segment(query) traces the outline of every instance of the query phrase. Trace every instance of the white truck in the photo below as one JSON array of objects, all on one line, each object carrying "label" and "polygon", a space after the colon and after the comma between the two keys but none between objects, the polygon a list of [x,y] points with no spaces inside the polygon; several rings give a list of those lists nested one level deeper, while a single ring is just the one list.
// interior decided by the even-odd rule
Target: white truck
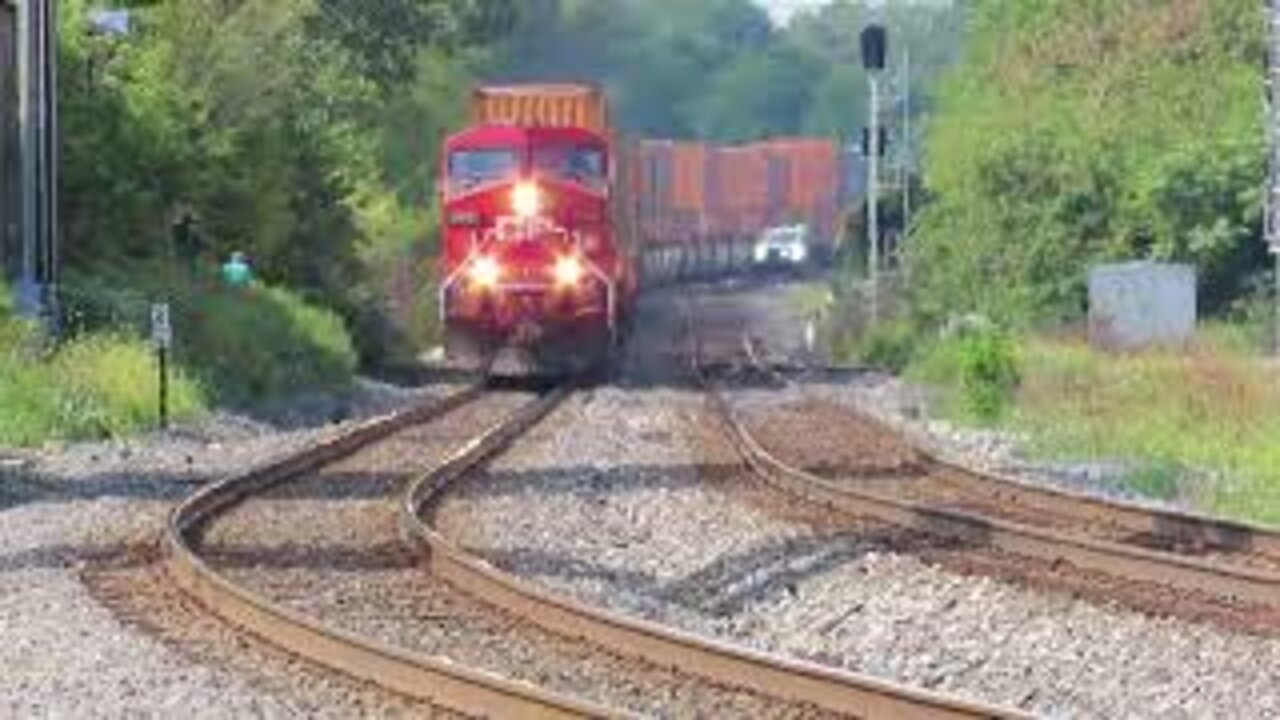
[{"label": "white truck", "polygon": [[808,230],[807,226],[800,224],[796,225],[776,227],[765,230],[757,241],[753,250],[753,264],[755,269],[762,272],[775,271],[783,271],[800,272],[806,267],[810,256]]}]

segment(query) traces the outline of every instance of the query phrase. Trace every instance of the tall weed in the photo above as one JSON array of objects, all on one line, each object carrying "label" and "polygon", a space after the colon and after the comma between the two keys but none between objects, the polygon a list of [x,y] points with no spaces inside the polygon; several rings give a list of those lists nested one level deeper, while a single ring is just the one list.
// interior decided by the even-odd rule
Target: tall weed
[{"label": "tall weed", "polygon": [[1257,358],[1211,336],[1186,354],[1161,351],[1118,356],[1094,352],[1082,343],[1028,341],[1023,347],[1025,378],[1018,396],[1016,424],[1034,437],[1037,454],[1066,459],[1114,459],[1142,463],[1151,470],[1130,476],[1131,487],[1165,497],[1175,494],[1205,504],[1204,509],[1256,520],[1280,521],[1280,428],[1280,374]]},{"label": "tall weed", "polygon": [[[29,446],[52,440],[76,440],[115,437],[154,426],[158,418],[158,375],[152,353],[145,343],[110,334],[88,335],[71,342],[46,357],[35,354],[33,330],[14,320],[0,320],[0,334],[16,341],[0,351],[0,445]],[[170,381],[170,409],[173,417],[180,419],[197,415],[205,406],[204,390],[181,370],[174,369]]]},{"label": "tall weed", "polygon": [[984,424],[993,424],[1004,418],[1012,406],[1022,378],[1016,345],[1006,333],[994,327],[978,327],[960,330],[933,343],[912,366],[908,374],[914,378],[942,389],[944,393],[944,410],[955,415]]}]

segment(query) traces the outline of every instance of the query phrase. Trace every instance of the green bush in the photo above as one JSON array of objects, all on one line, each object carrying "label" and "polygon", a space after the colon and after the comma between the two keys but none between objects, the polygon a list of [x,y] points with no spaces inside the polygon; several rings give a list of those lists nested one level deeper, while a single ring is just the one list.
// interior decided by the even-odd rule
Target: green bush
[{"label": "green bush", "polygon": [[899,374],[908,367],[916,355],[919,342],[918,332],[911,324],[904,322],[892,322],[877,327],[871,330],[859,345],[858,357],[863,363],[872,367]]},{"label": "green bush", "polygon": [[338,388],[350,382],[358,361],[349,327],[337,313],[311,303],[295,292],[259,283],[243,288],[227,288],[217,277],[203,273],[193,276],[166,263],[136,263],[126,266],[105,268],[93,275],[76,274],[65,293],[66,329],[78,335],[114,332],[145,334],[149,331],[151,303],[168,298],[175,335],[174,360],[200,380],[216,402],[244,406],[297,393]]},{"label": "green bush", "polygon": [[966,4],[970,30],[964,59],[937,89],[928,132],[925,173],[933,200],[918,217],[917,231],[906,246],[918,311],[937,321],[958,312],[979,311],[1014,326],[1080,321],[1086,308],[1086,273],[1096,263],[1140,258],[1190,263],[1197,266],[1203,310],[1224,311],[1265,259],[1259,235],[1266,173],[1265,96],[1256,90],[1265,79],[1265,8],[1252,0],[1188,0],[1184,2],[979,0]]},{"label": "green bush", "polygon": [[953,334],[930,345],[911,366],[909,373],[913,379],[942,389],[951,411],[984,423],[993,423],[1002,419],[1013,403],[1021,378],[1015,344],[1006,332],[993,327],[980,327],[958,330]]},{"label": "green bush", "polygon": [[961,341],[961,371],[963,394],[967,411],[980,420],[987,422],[994,422],[1002,418],[1011,404],[1020,381],[1020,375],[1013,345],[1006,335],[998,331],[983,331],[966,335]]},{"label": "green bush", "polygon": [[307,391],[338,389],[350,382],[357,365],[357,355],[343,321],[334,313],[307,304],[297,296],[282,289],[258,286],[238,291],[219,289],[195,293],[177,300],[176,329],[180,360],[204,378],[220,401],[235,405],[247,405]]},{"label": "green bush", "polygon": [[1182,479],[1185,473],[1185,469],[1176,463],[1168,461],[1162,461],[1150,464],[1128,473],[1122,482],[1128,487],[1148,497],[1166,500],[1172,500],[1178,497]]},{"label": "green bush", "polygon": [[[148,344],[127,338],[100,334],[78,339],[63,347],[53,358],[51,370],[59,382],[60,404],[65,414],[62,422],[77,437],[118,436],[154,425],[157,417],[159,382],[155,356]],[[189,417],[200,411],[205,405],[204,391],[182,369],[171,367],[168,399],[170,415],[177,418]]]}]

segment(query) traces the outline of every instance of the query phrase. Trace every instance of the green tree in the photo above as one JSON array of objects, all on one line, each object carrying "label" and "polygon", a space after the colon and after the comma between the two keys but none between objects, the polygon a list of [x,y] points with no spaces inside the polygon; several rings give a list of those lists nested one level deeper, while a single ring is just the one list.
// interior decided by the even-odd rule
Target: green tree
[{"label": "green tree", "polygon": [[[435,150],[440,135],[457,122],[473,60],[473,45],[511,22],[511,3],[500,0],[449,0],[358,3],[345,0],[209,0],[156,4],[135,11],[134,29],[126,38],[103,38],[88,32],[85,0],[63,2],[62,39],[66,244],[74,282],[104,275],[109,268],[150,267],[169,258],[169,223],[177,207],[193,208],[214,253],[245,250],[266,281],[299,289],[310,300],[335,308],[360,327],[378,312],[387,256],[430,241],[428,232],[408,229],[429,215]],[[388,344],[375,333],[361,333],[366,355]],[[135,282],[143,288],[164,282],[164,275],[140,271]]]},{"label": "green tree", "polygon": [[1016,322],[1078,318],[1084,307],[1084,279],[1089,266],[1100,261],[1145,258],[1193,263],[1201,270],[1206,307],[1216,309],[1238,293],[1258,259],[1265,152],[1261,93],[1264,20],[1261,6],[1246,0],[1187,0],[1183,2],[1096,0],[1092,2],[984,0],[973,4],[972,33],[966,59],[944,83],[930,131],[925,179],[938,199],[926,211],[910,251],[921,313],[935,318],[975,309]]}]

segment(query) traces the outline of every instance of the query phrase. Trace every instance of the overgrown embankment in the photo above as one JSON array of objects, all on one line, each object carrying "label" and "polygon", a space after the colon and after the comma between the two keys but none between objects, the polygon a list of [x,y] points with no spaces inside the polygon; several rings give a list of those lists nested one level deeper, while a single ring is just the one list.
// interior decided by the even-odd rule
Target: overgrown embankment
[{"label": "overgrown embankment", "polygon": [[929,126],[925,179],[934,201],[924,210],[908,248],[915,313],[939,322],[956,313],[978,312],[1018,327],[1078,318],[1083,310],[1086,271],[1094,263],[1138,258],[1192,263],[1200,272],[1203,308],[1217,312],[1245,292],[1267,266],[1261,235],[1267,152],[1264,127],[1265,5],[1248,0],[1053,0],[1031,3],[1020,0],[980,0],[973,4],[966,57],[937,89],[937,109]]},{"label": "overgrown embankment", "polygon": [[[115,437],[155,427],[158,421],[159,374],[156,355],[145,334],[150,307],[144,294],[115,294],[110,304],[100,299],[67,308],[74,322],[65,327],[66,337],[56,346],[32,323],[15,317],[7,304],[0,308],[0,427],[0,446],[34,445],[50,440],[73,440]],[[161,295],[171,302],[175,337],[171,355],[169,402],[171,416],[181,421],[197,416],[213,406],[254,407],[306,392],[345,390],[357,368],[357,352],[339,315],[309,304],[286,290],[260,285],[234,289],[195,284],[184,290]],[[109,306],[111,312],[101,317],[84,316]]]},{"label": "overgrown embankment", "polygon": [[[928,130],[925,176],[928,200],[905,247],[906,283],[895,320],[865,332],[864,299],[841,282],[836,349],[899,371],[938,389],[936,410],[953,419],[1026,433],[1034,455],[1057,460],[1099,460],[1120,468],[1121,481],[1152,495],[1180,497],[1207,509],[1257,519],[1280,521],[1280,459],[1270,441],[1280,429],[1280,378],[1259,352],[1267,335],[1258,309],[1271,280],[1261,232],[1267,157],[1263,99],[1266,21],[1263,5],[1246,0],[1045,0],[978,0],[972,4],[965,57],[935,89],[936,105]],[[1115,355],[1091,351],[1083,341],[1063,340],[1085,323],[1087,273],[1096,264],[1138,259],[1187,263],[1199,272],[1201,308],[1212,328],[1188,350]]]},{"label": "overgrown embankment", "polygon": [[[151,348],[138,339],[109,333],[88,334],[53,351],[44,352],[36,327],[14,317],[4,295],[0,309],[0,446],[33,445],[50,439],[103,437],[137,431],[155,425],[159,379]],[[203,409],[208,399],[201,385],[180,370],[172,377],[171,404],[175,417],[189,417]]]},{"label": "overgrown embankment", "polygon": [[1280,524],[1280,445],[1274,441],[1280,431],[1280,366],[1258,357],[1252,348],[1221,332],[1205,331],[1192,348],[1116,355],[1091,349],[1083,340],[1060,337],[1015,339],[982,331],[936,342],[920,352],[904,370],[909,378],[934,389],[933,411],[956,422],[1000,428],[1027,438],[1024,450],[1033,458],[1049,461],[1085,462],[1109,469],[1115,480],[1130,489],[1159,499],[1177,500],[1211,512]]}]

